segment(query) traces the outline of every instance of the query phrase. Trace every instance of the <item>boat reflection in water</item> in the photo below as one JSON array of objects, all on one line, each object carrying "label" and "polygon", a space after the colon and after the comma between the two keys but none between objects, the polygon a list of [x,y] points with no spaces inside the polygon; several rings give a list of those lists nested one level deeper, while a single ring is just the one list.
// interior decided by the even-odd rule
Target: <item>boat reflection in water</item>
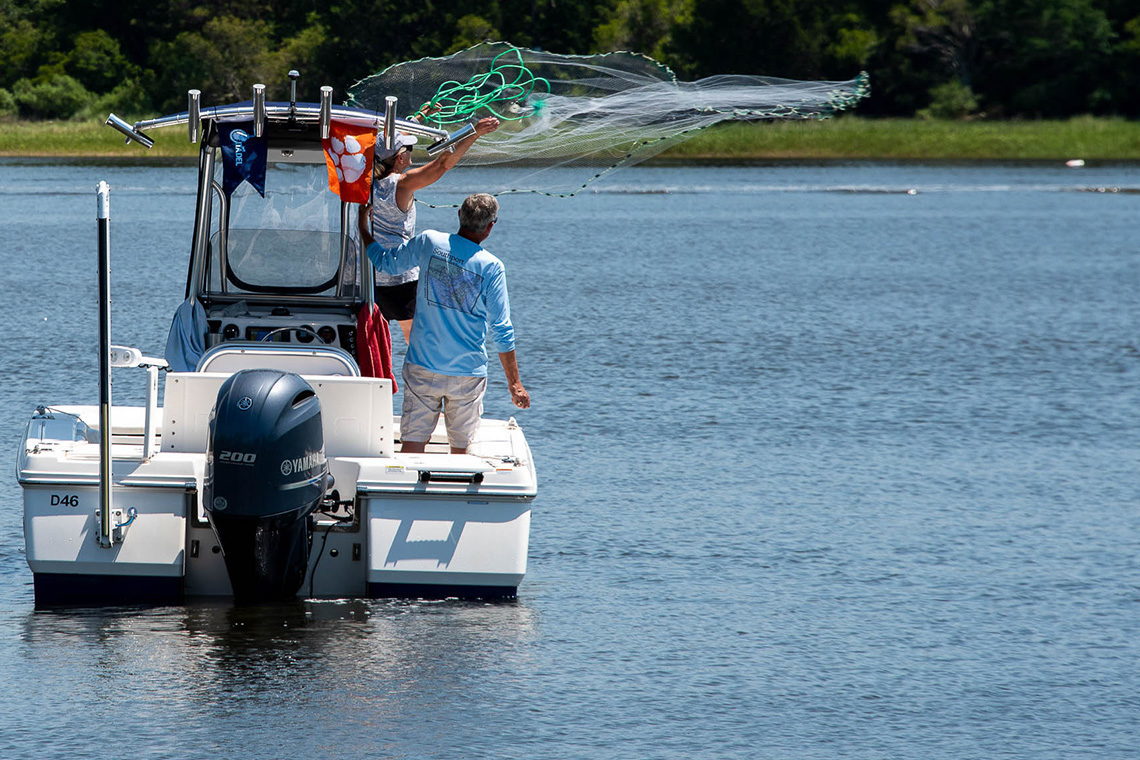
[{"label": "boat reflection in water", "polygon": [[[207,603],[173,607],[43,611],[27,614],[22,628],[26,659],[66,663],[69,680],[77,694],[97,694],[109,680],[133,682],[131,712],[164,715],[162,720],[131,725],[135,741],[142,737],[156,750],[169,741],[171,752],[188,741],[209,743],[224,735],[230,750],[247,743],[256,756],[267,756],[265,742],[289,742],[288,757],[323,756],[336,724],[375,725],[376,731],[429,732],[447,729],[427,723],[469,710],[473,704],[496,704],[496,695],[483,692],[502,680],[504,668],[524,676],[538,667],[527,653],[538,633],[534,611],[519,602],[327,600],[239,606]],[[95,700],[85,721],[113,720],[125,708]],[[244,721],[243,710],[256,704],[257,726]],[[166,736],[159,731],[184,718],[176,735]],[[366,747],[342,749],[376,753],[375,741]],[[312,731],[317,718],[326,727]],[[81,730],[64,734],[78,739]]]}]

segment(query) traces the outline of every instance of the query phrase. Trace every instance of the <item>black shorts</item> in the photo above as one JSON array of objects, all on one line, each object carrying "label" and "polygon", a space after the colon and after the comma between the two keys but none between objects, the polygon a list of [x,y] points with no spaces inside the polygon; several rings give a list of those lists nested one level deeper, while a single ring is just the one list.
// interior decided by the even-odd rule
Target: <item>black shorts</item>
[{"label": "black shorts", "polygon": [[392,286],[376,286],[374,291],[376,303],[385,319],[399,321],[409,320],[414,318],[418,280]]}]

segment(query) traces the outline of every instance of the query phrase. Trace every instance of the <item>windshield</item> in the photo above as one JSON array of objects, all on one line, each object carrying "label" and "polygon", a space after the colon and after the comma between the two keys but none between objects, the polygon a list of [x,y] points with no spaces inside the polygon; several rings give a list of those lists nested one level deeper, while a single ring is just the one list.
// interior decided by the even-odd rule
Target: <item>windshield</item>
[{"label": "windshield", "polygon": [[[328,190],[326,169],[322,166],[283,164],[271,164],[267,167],[264,198],[246,182],[238,186],[229,201],[228,228],[224,225],[224,205],[216,193],[211,223],[211,244],[207,276],[207,290],[213,293],[258,294],[338,295],[338,283],[343,283],[339,294],[350,296],[355,292],[357,245],[349,240],[346,267],[341,267],[340,199]],[[222,170],[219,165],[215,179],[220,187]],[[345,285],[354,291],[345,293]]]}]

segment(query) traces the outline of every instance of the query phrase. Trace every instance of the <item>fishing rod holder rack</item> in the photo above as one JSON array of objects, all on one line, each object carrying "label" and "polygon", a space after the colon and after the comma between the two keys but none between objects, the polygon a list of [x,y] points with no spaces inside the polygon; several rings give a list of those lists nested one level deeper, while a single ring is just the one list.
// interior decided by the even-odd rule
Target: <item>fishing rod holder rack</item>
[{"label": "fishing rod holder rack", "polygon": [[190,143],[198,143],[202,134],[201,121],[211,119],[216,121],[245,119],[254,121],[254,136],[263,136],[267,121],[319,125],[321,138],[328,138],[332,119],[369,123],[378,130],[383,130],[385,147],[390,147],[397,131],[424,137],[435,141],[427,150],[433,156],[473,133],[472,125],[465,125],[454,133],[410,119],[396,118],[396,97],[386,97],[384,112],[348,106],[333,106],[332,101],[333,88],[327,85],[320,87],[320,103],[297,103],[296,98],[296,83],[300,73],[290,70],[290,103],[265,102],[265,84],[253,84],[251,102],[202,107],[200,90],[192,89],[187,92],[188,110],[166,116],[129,123],[111,112],[104,123],[120,132],[128,143],[135,142],[148,149],[154,146],[154,140],[144,131],[186,124]]}]

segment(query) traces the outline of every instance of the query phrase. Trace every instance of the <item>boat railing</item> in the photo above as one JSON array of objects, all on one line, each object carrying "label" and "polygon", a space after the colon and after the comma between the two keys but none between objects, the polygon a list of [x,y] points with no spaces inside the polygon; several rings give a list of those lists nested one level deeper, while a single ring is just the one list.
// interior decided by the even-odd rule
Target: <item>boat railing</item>
[{"label": "boat railing", "polygon": [[253,84],[253,99],[248,102],[202,107],[200,90],[188,90],[188,107],[186,111],[130,123],[111,112],[105,123],[123,134],[127,139],[149,148],[155,143],[146,130],[187,124],[189,141],[197,144],[202,134],[201,124],[202,120],[249,119],[253,121],[255,136],[262,136],[266,122],[285,122],[319,124],[321,139],[328,138],[332,119],[370,122],[373,127],[382,133],[385,146],[390,148],[396,131],[434,139],[434,143],[427,148],[429,155],[435,155],[471,135],[472,127],[468,124],[453,133],[409,119],[396,118],[397,98],[386,97],[384,112],[351,106],[331,104],[332,88],[328,85],[320,87],[320,103],[297,103],[296,98],[296,79],[301,75],[291,70],[291,99],[289,103],[265,102],[265,84]]}]

